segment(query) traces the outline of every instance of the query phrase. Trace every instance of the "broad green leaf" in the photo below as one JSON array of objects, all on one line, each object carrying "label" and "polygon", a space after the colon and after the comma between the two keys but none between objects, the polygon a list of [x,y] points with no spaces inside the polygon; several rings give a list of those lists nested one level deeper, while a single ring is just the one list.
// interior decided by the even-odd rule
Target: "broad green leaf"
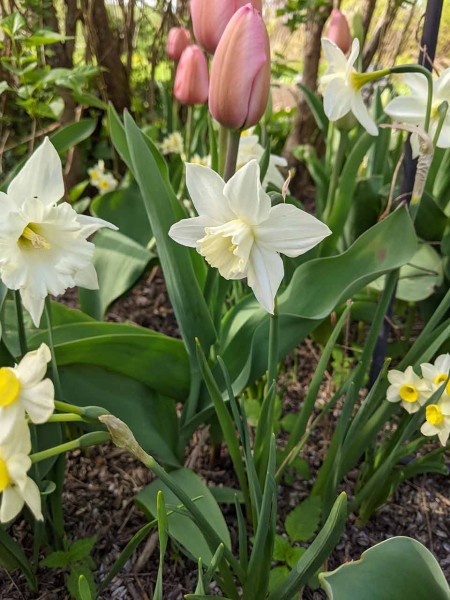
[{"label": "broad green leaf", "polygon": [[285,523],[285,527],[291,542],[302,541],[308,541],[313,535],[317,529],[320,523],[321,513],[321,498],[317,496],[311,496],[302,502],[288,514]]},{"label": "broad green leaf", "polygon": [[119,231],[143,246],[146,247],[152,237],[152,233],[147,215],[137,183],[133,181],[130,186],[124,189],[117,189],[109,193],[102,196],[97,196],[93,201],[90,208],[93,215],[109,221],[118,227]]},{"label": "broad green leaf", "polygon": [[[230,548],[231,546],[229,532],[221,511],[209,490],[196,474],[187,469],[181,469],[170,473],[170,478],[187,493],[201,511],[223,541]],[[197,526],[189,517],[179,513],[173,513],[168,519],[169,533],[182,547],[189,556],[196,562],[200,556],[205,565],[209,565],[212,559],[212,554],[203,535]],[[160,480],[156,480],[137,495],[136,502],[147,514],[157,515],[156,504],[157,494],[159,490],[163,492],[167,505],[180,505],[178,498]]]},{"label": "broad green leaf", "polygon": [[155,255],[122,233],[105,229],[95,235],[95,248],[93,263],[98,276],[99,290],[91,290],[79,289],[80,306],[83,311],[99,320],[103,318],[109,306],[132,287],[142,275],[151,260]]},{"label": "broad green leaf", "polygon": [[320,574],[319,579],[329,598],[333,600],[347,600],[351,598],[360,598],[366,600],[450,600],[450,590],[440,566],[429,550],[416,540],[405,537],[394,537],[378,544],[362,554],[361,559],[343,565],[334,571]]},{"label": "broad green leaf", "polygon": [[289,569],[285,566],[277,566],[270,571],[269,586],[269,592],[271,592],[283,583],[283,582],[289,574]]},{"label": "broad green leaf", "polygon": [[324,112],[323,103],[316,94],[312,91],[306,86],[299,82],[298,85],[305,96],[305,98],[314,117],[317,125],[322,132],[325,138],[327,134],[329,121]]},{"label": "broad green leaf", "polygon": [[[440,255],[428,244],[421,244],[418,250],[407,264],[401,267],[396,295],[397,298],[408,302],[416,302],[424,300],[429,297],[442,285],[444,277],[442,260]],[[369,287],[378,291],[382,291],[384,287],[385,276],[372,282]]]},{"label": "broad green leaf", "polygon": [[169,294],[183,338],[190,354],[195,361],[195,338],[199,339],[205,349],[215,341],[215,332],[211,317],[194,271],[189,251],[184,247],[174,242],[168,235],[169,228],[178,220],[174,207],[177,201],[164,179],[155,159],[146,142],[144,136],[128,113],[125,113],[125,129],[134,175],[139,185],[156,242],[159,256]]},{"label": "broad green leaf", "polygon": [[14,12],[9,15],[0,21],[0,26],[10,37],[14,37],[17,32],[27,24],[24,18],[19,12]]},{"label": "broad green leaf", "polygon": [[70,547],[69,552],[71,561],[81,561],[90,556],[91,551],[96,543],[97,539],[96,537],[90,537],[76,540]]},{"label": "broad green leaf", "polygon": [[[406,264],[416,252],[416,238],[411,220],[405,208],[401,208],[367,231],[345,252],[338,256],[310,260],[297,268],[288,286],[279,296],[280,360],[284,357],[326,317],[339,305],[382,274]],[[248,383],[260,377],[267,367],[269,319],[268,314],[262,310],[252,296],[248,296],[225,316],[222,327],[221,354],[231,375],[235,392],[242,390]]]},{"label": "broad green leaf", "polygon": [[81,406],[97,405],[104,408],[125,422],[132,430],[139,444],[148,452],[156,456],[164,463],[174,466],[180,465],[177,453],[178,441],[178,422],[175,401],[159,396],[153,391],[138,381],[103,368],[88,365],[74,364],[76,365],[59,368],[64,394],[64,399],[68,402]]}]

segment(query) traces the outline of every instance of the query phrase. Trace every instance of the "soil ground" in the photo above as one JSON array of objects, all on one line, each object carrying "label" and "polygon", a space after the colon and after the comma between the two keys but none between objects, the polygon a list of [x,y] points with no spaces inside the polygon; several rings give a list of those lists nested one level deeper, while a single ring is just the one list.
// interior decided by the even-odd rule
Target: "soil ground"
[{"label": "soil ground", "polygon": [[[67,534],[72,540],[94,536],[98,539],[91,553],[96,565],[95,578],[100,582],[132,536],[146,523],[146,519],[133,502],[134,495],[152,480],[150,473],[128,454],[109,444],[84,453],[74,452],[68,458],[64,494],[64,517]],[[450,478],[431,474],[418,477],[401,485],[392,499],[383,506],[364,527],[357,527],[355,516],[351,516],[340,542],[330,558],[328,568],[333,568],[346,561],[357,558],[372,545],[395,535],[405,535],[420,541],[434,553],[446,575],[450,578]],[[131,322],[177,336],[178,332],[160,271],[153,269],[127,297],[117,302],[108,313],[108,320]],[[158,549],[156,535],[150,535],[147,541],[141,544],[113,582],[99,597],[103,600],[151,600],[158,566]],[[279,487],[279,533],[283,534],[283,524],[286,514],[307,496],[326,450],[335,415],[330,414],[304,449],[302,456],[311,466],[311,480],[298,478]],[[66,590],[64,573],[55,569],[39,568],[40,588],[38,595],[28,592],[25,581],[17,572],[10,574],[0,567],[0,600],[63,600],[70,598]],[[235,486],[230,461],[224,447],[212,462],[212,454],[207,430],[198,430],[186,455],[186,462],[210,485]],[[312,342],[308,340],[298,348],[296,362],[288,356],[284,381],[283,412],[293,412],[300,406],[317,362],[317,352]],[[165,600],[182,600],[185,593],[194,591],[197,567],[172,546],[166,555],[164,596]],[[32,551],[32,537],[26,521],[18,521],[13,528],[13,533],[29,556]],[[321,591],[304,590],[303,598],[313,600],[326,598]],[[236,529],[233,511],[225,508],[225,515],[233,534]],[[64,302],[75,305],[75,296],[69,295]],[[344,487],[352,488],[351,474]],[[326,384],[323,390],[325,397],[329,391]],[[214,588],[208,593],[215,594]]]}]

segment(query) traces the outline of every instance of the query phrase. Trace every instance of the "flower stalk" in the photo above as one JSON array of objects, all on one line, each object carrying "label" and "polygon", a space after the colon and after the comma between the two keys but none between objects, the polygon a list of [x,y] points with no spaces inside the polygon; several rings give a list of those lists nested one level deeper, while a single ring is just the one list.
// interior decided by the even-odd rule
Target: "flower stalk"
[{"label": "flower stalk", "polygon": [[236,170],[241,132],[240,130],[230,130],[228,137],[228,145],[225,165],[224,170],[224,181],[227,182],[235,174]]},{"label": "flower stalk", "polygon": [[56,359],[54,343],[53,334],[52,324],[51,307],[51,302],[48,296],[45,300],[45,306],[44,310],[47,324],[49,345],[51,353],[51,361],[53,382],[55,387],[55,390],[57,397],[62,398],[63,396],[61,383]]},{"label": "flower stalk", "polygon": [[111,439],[111,435],[104,431],[93,432],[88,433],[74,440],[30,455],[30,458],[33,464],[64,453],[74,450],[89,447],[95,445],[99,445],[108,441]]},{"label": "flower stalk", "polygon": [[16,310],[17,319],[18,327],[18,332],[20,349],[22,357],[26,354],[28,350],[27,345],[27,341],[24,323],[22,303],[19,290],[15,290],[14,295]]}]

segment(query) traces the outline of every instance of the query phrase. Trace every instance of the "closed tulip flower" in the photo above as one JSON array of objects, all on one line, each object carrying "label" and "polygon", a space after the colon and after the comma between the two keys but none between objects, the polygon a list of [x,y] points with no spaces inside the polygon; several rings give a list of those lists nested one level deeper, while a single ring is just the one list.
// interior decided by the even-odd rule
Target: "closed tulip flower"
[{"label": "closed tulip flower", "polygon": [[176,98],[180,103],[188,105],[201,104],[206,103],[208,98],[209,82],[208,65],[203,51],[197,45],[191,45],[186,48],[181,57],[177,68],[174,87],[174,94]]},{"label": "closed tulip flower", "polygon": [[[190,5],[190,10],[193,24],[194,34],[197,40],[206,51],[213,54],[229,21],[236,11],[248,3],[249,0],[191,0]],[[262,12],[262,0],[251,0],[253,7]]]},{"label": "closed tulip flower", "polygon": [[337,45],[344,54],[348,52],[352,43],[351,34],[347,20],[343,13],[338,9],[333,9],[330,17],[330,21],[327,32],[326,37]]},{"label": "closed tulip flower", "polygon": [[248,4],[236,12],[230,21],[221,39],[213,60],[210,85],[209,106],[211,114],[222,125],[231,129],[245,129],[257,124],[263,115],[267,105],[270,88],[270,49],[268,33],[259,11]]},{"label": "closed tulip flower", "polygon": [[191,43],[191,35],[188,29],[180,27],[175,27],[169,30],[166,49],[168,57],[172,60],[177,61],[179,60],[183,52]]}]

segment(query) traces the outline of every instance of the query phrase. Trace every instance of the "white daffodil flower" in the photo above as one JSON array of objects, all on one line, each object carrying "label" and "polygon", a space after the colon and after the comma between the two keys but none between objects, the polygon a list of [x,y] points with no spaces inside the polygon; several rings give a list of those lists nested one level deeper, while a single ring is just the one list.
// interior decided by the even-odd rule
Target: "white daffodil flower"
[{"label": "white daffodil flower", "polygon": [[32,464],[29,456],[31,449],[30,433],[26,421],[21,421],[14,430],[14,437],[6,443],[0,443],[0,492],[1,496],[0,513],[0,523],[7,523],[16,517],[26,503],[37,520],[42,520],[41,499],[38,486],[27,474]]},{"label": "white daffodil flower", "polygon": [[[428,96],[428,86],[426,77],[418,73],[409,73],[404,75],[404,82],[410,89],[410,95],[394,98],[384,109],[389,116],[396,121],[424,128]],[[441,118],[439,108],[444,101],[450,104],[450,68],[448,68],[437,78],[433,78],[433,95],[429,134],[433,140]],[[450,110],[448,110],[437,142],[438,148],[450,148]],[[418,156],[419,148],[417,136],[413,134],[411,142],[414,156]]]},{"label": "white daffodil flower", "polygon": [[173,132],[164,138],[160,146],[161,151],[163,155],[173,154],[177,154],[182,155],[184,152],[184,145],[183,138],[180,132]]},{"label": "white daffodil flower", "polygon": [[88,174],[90,178],[90,182],[92,185],[96,185],[96,184],[101,178],[104,175],[105,171],[105,167],[104,162],[103,160],[99,160],[97,164],[93,167],[87,170]]},{"label": "white daffodil flower", "polygon": [[272,207],[270,197],[264,192],[259,179],[260,175],[258,162],[253,160],[235,174],[227,183],[213,170],[199,165],[187,164],[186,182],[194,205],[199,216],[182,220],[171,227],[169,234],[176,242],[196,249],[212,267],[217,268],[224,279],[241,279],[246,278],[258,301],[269,313],[274,313],[274,299],[284,274],[283,264],[279,252],[293,258],[307,252],[331,233],[328,227],[311,215],[289,204],[282,204]]},{"label": "white daffodil flower", "polygon": [[404,372],[396,370],[390,370],[388,373],[388,380],[391,385],[387,388],[387,400],[391,402],[401,402],[402,407],[410,414],[417,412],[430,396],[430,386],[427,381],[423,380],[416,374],[411,366],[408,366]]},{"label": "white daffodil flower", "polygon": [[437,435],[442,446],[445,446],[450,435],[450,405],[447,403],[443,403],[439,402],[438,404],[431,404],[426,407],[426,422],[421,427],[421,433],[426,436],[430,436]]},{"label": "white daffodil flower", "polygon": [[30,314],[35,325],[38,327],[47,294],[60,295],[68,288],[78,285],[90,289],[98,289],[98,280],[92,261],[95,246],[86,239],[101,227],[117,228],[104,220],[77,214],[67,202],[57,203],[64,194],[64,187],[61,160],[47,137],[44,142],[33,154],[10,184],[6,194],[0,192],[0,278],[9,289],[20,291],[23,304]]},{"label": "white daffodil flower", "polygon": [[107,193],[115,190],[118,184],[118,182],[115,178],[112,173],[105,173],[93,184],[98,188],[100,195],[104,195]]},{"label": "white daffodil flower", "polygon": [[362,97],[361,90],[362,86],[370,80],[370,76],[356,72],[354,65],[359,55],[360,48],[358,38],[353,40],[351,52],[348,59],[336,44],[326,38],[322,38],[322,47],[326,58],[329,64],[329,68],[320,80],[324,98],[324,111],[330,121],[337,121],[351,112],[369,134],[374,136],[378,135],[378,128],[370,115]]},{"label": "white daffodil flower", "polygon": [[36,351],[28,352],[14,368],[0,367],[0,440],[4,441],[11,438],[18,423],[24,420],[26,414],[33,424],[41,424],[46,422],[54,411],[54,387],[52,382],[49,378],[44,379],[51,356],[48,346],[43,343]]},{"label": "white daffodil flower", "polygon": [[[241,135],[237,161],[237,171],[252,160],[260,161],[264,153],[264,148],[259,142],[258,135]],[[271,183],[280,189],[283,187],[284,182],[284,178],[278,169],[280,167],[287,167],[287,160],[283,157],[271,154],[269,159],[269,163],[263,183],[263,188],[266,189],[269,183]]]},{"label": "white daffodil flower", "polygon": [[440,400],[439,404],[449,408],[450,410],[450,381],[449,377],[450,369],[450,355],[448,352],[447,354],[443,354],[437,357],[434,364],[426,363],[421,364],[422,374],[425,380],[429,382],[432,392],[436,391],[445,382],[447,382]]}]

